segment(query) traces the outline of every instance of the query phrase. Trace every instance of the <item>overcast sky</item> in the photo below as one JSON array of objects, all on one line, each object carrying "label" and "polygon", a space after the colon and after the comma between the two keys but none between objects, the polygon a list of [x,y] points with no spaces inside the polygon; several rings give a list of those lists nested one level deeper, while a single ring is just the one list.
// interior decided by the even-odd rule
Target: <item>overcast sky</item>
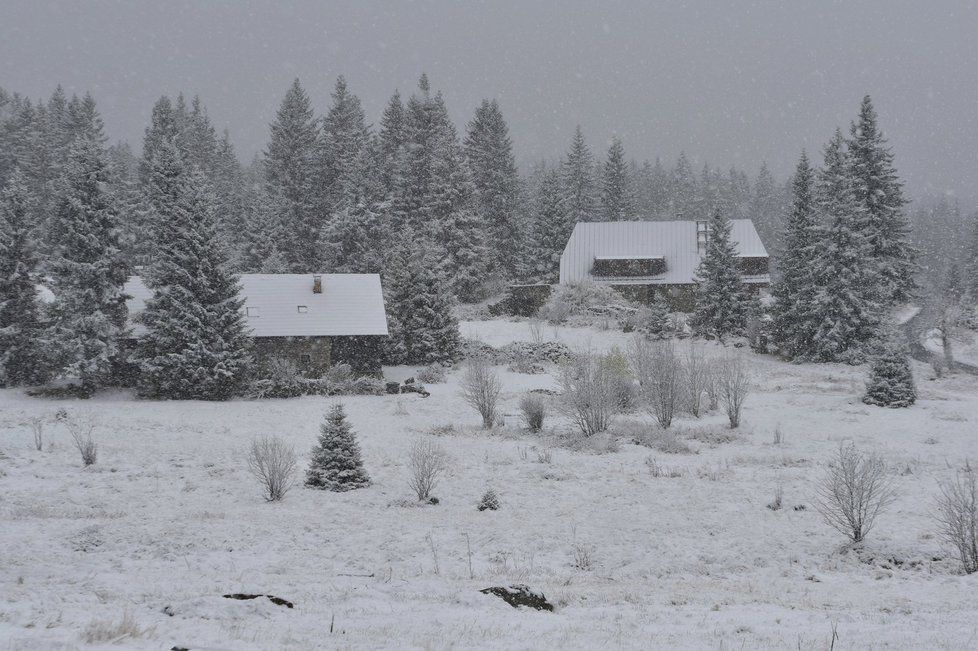
[{"label": "overcast sky", "polygon": [[629,157],[673,160],[684,149],[698,163],[743,167],[753,174],[763,160],[782,178],[790,172],[802,147],[818,154],[836,126],[849,124],[864,93],[872,94],[897,158],[898,168],[912,193],[949,191],[973,198],[978,167],[978,3],[965,1],[785,2],[457,2],[299,2],[86,1],[0,0],[0,87],[45,98],[59,82],[69,92],[93,91],[112,137],[127,140],[138,150],[153,101],[163,93],[199,94],[219,128],[228,127],[243,160],[262,150],[275,110],[292,79],[298,76],[322,113],[336,76],[343,73],[375,123],[395,87],[408,95],[423,70],[444,96],[461,129],[482,97],[496,97],[502,105],[521,163],[563,153],[578,122],[595,150],[604,150],[613,134],[622,136]]}]

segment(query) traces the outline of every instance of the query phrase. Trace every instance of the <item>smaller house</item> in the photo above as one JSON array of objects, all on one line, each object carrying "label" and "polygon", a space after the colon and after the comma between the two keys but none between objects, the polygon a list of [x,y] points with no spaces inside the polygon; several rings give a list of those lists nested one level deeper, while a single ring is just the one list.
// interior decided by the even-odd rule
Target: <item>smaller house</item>
[{"label": "smaller house", "polygon": [[[638,221],[577,223],[561,257],[560,264],[560,284],[571,284],[589,281],[613,286],[634,300],[646,303],[665,299],[675,310],[691,310],[693,306],[696,272],[705,253],[709,237],[708,221]],[[743,282],[756,291],[769,287],[768,254],[750,219],[731,220],[731,238],[737,248]]]},{"label": "smaller house", "polygon": [[[333,364],[347,363],[359,374],[381,374],[383,340],[389,334],[380,277],[376,274],[242,274],[240,281],[246,321],[253,337],[256,361],[260,365],[273,358],[282,358],[292,362],[303,372],[311,376],[319,376]],[[132,276],[123,289],[131,297],[127,302],[130,320],[141,312],[152,293],[139,276]],[[143,326],[134,320],[131,324],[133,334],[138,337]]]}]

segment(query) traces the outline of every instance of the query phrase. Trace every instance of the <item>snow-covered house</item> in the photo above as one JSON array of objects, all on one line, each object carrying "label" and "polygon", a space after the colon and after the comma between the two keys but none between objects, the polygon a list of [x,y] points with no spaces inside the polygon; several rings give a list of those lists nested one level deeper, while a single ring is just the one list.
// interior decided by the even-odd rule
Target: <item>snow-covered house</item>
[{"label": "snow-covered house", "polygon": [[[386,313],[380,279],[378,274],[242,274],[240,278],[246,321],[254,341],[256,362],[260,364],[277,357],[292,361],[301,371],[318,376],[332,364],[347,363],[358,373],[379,373],[381,369],[381,346],[388,333]],[[131,320],[143,310],[151,292],[140,277],[133,275],[126,284],[125,291],[130,297],[127,303]],[[132,334],[138,337],[143,326],[132,320]]]},{"label": "snow-covered house", "polygon": [[[615,286],[635,300],[650,302],[661,296],[676,309],[691,309],[695,285],[695,273],[705,252],[709,236],[708,221],[637,221],[577,223],[560,259],[560,284],[572,284],[588,281]],[[737,246],[744,283],[753,288],[760,289],[769,286],[768,254],[750,219],[731,220],[731,239]]]}]

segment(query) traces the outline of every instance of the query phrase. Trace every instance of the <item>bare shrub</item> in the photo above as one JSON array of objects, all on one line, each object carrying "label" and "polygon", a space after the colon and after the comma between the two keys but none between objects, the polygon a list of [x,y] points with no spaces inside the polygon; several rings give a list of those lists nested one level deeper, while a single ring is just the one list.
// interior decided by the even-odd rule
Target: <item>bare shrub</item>
[{"label": "bare shrub", "polygon": [[97,445],[92,437],[92,433],[95,428],[95,423],[89,420],[69,418],[65,420],[65,425],[69,431],[74,444],[81,456],[84,465],[89,466],[95,464],[97,460]]},{"label": "bare shrub", "polygon": [[410,471],[409,484],[416,494],[419,501],[430,500],[432,492],[448,468],[448,456],[444,449],[436,441],[426,438],[420,438],[413,444],[409,458],[409,467]]},{"label": "bare shrub", "polygon": [[635,407],[638,400],[638,394],[629,366],[628,360],[618,347],[614,347],[608,354],[600,356],[600,362],[606,366],[611,376],[617,398],[618,408],[623,411],[631,410]]},{"label": "bare shrub", "polygon": [[938,499],[938,512],[936,516],[939,524],[941,536],[945,542],[956,550],[961,561],[964,571],[969,574],[978,572],[978,472],[967,463],[954,479],[941,483],[941,495]]},{"label": "bare shrub", "polygon": [[37,451],[43,451],[44,433],[44,418],[40,416],[35,416],[29,419],[29,425],[32,431],[33,443],[34,446]]},{"label": "bare shrub", "polygon": [[546,408],[545,403],[541,397],[531,394],[527,394],[521,400],[519,404],[524,422],[529,430],[535,433],[541,431],[543,427],[546,413]]},{"label": "bare shrub", "polygon": [[258,481],[262,489],[266,501],[280,501],[294,484],[297,464],[297,457],[294,449],[278,437],[263,437],[252,441],[247,460],[249,470]]},{"label": "bare shrub", "polygon": [[542,449],[536,449],[537,463],[546,464],[552,463],[552,452],[549,448]]},{"label": "bare shrub", "polygon": [[144,629],[140,628],[134,617],[127,610],[119,622],[93,621],[88,624],[82,634],[82,638],[86,644],[96,644],[108,642],[119,642],[126,639],[139,638],[153,632],[152,628]]},{"label": "bare shrub", "polygon": [[713,359],[707,368],[705,375],[705,388],[709,402],[709,411],[714,411],[719,408],[720,400],[720,366],[717,360]]},{"label": "bare shrub", "polygon": [[594,557],[595,549],[591,544],[575,541],[571,545],[572,559],[572,566],[577,569],[584,571],[591,571],[594,567],[595,561]]},{"label": "bare shrub", "polygon": [[682,364],[671,341],[650,342],[640,335],[632,339],[629,357],[634,374],[637,379],[647,407],[663,428],[669,428],[680,400],[681,392]]},{"label": "bare shrub", "polygon": [[536,345],[540,345],[544,341],[543,332],[543,323],[540,319],[534,318],[527,322],[531,342]]},{"label": "bare shrub", "polygon": [[562,391],[561,406],[585,437],[607,430],[612,420],[619,410],[618,398],[614,374],[612,370],[593,355],[587,353],[575,355],[561,366],[558,376]]},{"label": "bare shrub", "polygon": [[782,509],[783,503],[783,486],[779,484],[775,487],[774,498],[767,506],[767,508],[773,511],[777,511]]},{"label": "bare shrub", "polygon": [[862,453],[851,443],[841,445],[837,454],[817,487],[813,502],[815,507],[829,525],[856,543],[861,542],[872,528],[878,515],[890,505],[895,497],[892,481],[887,475],[883,459],[876,453]]},{"label": "bare shrub", "polygon": [[772,443],[776,446],[781,446],[784,442],[784,436],[779,423],[778,423],[775,428],[773,435],[773,439]]},{"label": "bare shrub", "polygon": [[707,389],[710,371],[709,360],[705,358],[700,347],[691,341],[683,358],[683,408],[691,415],[698,418],[703,411],[703,396]]},{"label": "bare shrub", "polygon": [[721,360],[718,369],[718,379],[719,397],[726,413],[731,428],[737,428],[740,423],[742,407],[752,388],[752,377],[749,369],[742,356],[738,355],[731,355]]},{"label": "bare shrub", "polygon": [[685,474],[681,469],[675,468],[668,468],[661,466],[653,456],[650,456],[645,459],[645,463],[648,469],[650,476],[654,478],[679,478]]},{"label": "bare shrub", "polygon": [[461,383],[463,399],[481,414],[484,429],[491,429],[495,424],[497,417],[497,408],[501,386],[498,377],[487,360],[480,358],[473,358],[468,361],[466,371]]},{"label": "bare shrub", "polygon": [[438,363],[434,363],[419,370],[416,375],[418,381],[428,384],[435,384],[444,382],[446,378],[446,367]]}]

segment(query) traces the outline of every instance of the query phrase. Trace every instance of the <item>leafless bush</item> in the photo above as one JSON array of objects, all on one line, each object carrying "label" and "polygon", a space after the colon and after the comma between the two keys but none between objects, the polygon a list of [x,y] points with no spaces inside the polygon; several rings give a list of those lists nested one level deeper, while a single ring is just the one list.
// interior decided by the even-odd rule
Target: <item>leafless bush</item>
[{"label": "leafless bush", "polygon": [[707,389],[710,371],[710,360],[704,358],[701,348],[691,341],[684,357],[683,364],[683,377],[684,408],[691,415],[698,418],[703,410],[702,398]]},{"label": "leafless bush", "polygon": [[536,345],[543,343],[543,322],[539,319],[534,318],[529,320],[527,323],[531,341]]},{"label": "leafless bush", "polygon": [[96,644],[110,642],[119,642],[126,639],[139,638],[153,632],[153,627],[145,629],[140,628],[134,617],[127,610],[119,622],[93,621],[87,625],[82,635],[83,640],[88,644]]},{"label": "leafless bush", "polygon": [[572,545],[571,549],[573,558],[572,562],[572,566],[577,569],[584,571],[590,571],[594,566],[594,554],[595,550],[593,546],[589,544],[575,541]]},{"label": "leafless bush", "polygon": [[432,491],[448,468],[448,457],[442,446],[432,439],[420,438],[413,444],[409,458],[410,470],[409,485],[415,492],[419,501],[430,500]]},{"label": "leafless bush", "polygon": [[853,444],[843,444],[816,489],[814,500],[815,507],[829,525],[855,542],[861,542],[872,528],[878,515],[890,505],[896,496],[891,479],[887,476],[883,459],[877,453],[862,453]]},{"label": "leafless bush", "polygon": [[648,469],[650,476],[654,478],[658,478],[662,477],[669,478],[678,478],[682,477],[684,473],[681,469],[673,468],[668,468],[661,466],[653,456],[650,456],[645,459],[645,463]]},{"label": "leafless bush", "polygon": [[561,366],[558,376],[562,391],[561,406],[586,438],[606,430],[619,409],[614,372],[591,353],[574,355],[570,360]]},{"label": "leafless bush", "polygon": [[669,428],[681,397],[682,364],[671,341],[650,342],[643,337],[638,336],[632,339],[629,358],[635,376],[642,391],[647,407],[663,428]]},{"label": "leafless bush", "polygon": [[540,432],[543,428],[546,412],[545,404],[542,398],[536,395],[528,394],[523,397],[519,404],[523,419],[528,429],[532,432]]},{"label": "leafless bush", "polygon": [[773,511],[777,511],[782,509],[783,501],[783,486],[780,484],[778,484],[775,489],[774,498],[766,507]]},{"label": "leafless bush", "polygon": [[548,464],[552,463],[552,451],[548,448],[543,449],[537,449],[536,452],[537,458],[537,462],[543,464]]},{"label": "leafless bush", "polygon": [[937,517],[942,538],[957,551],[965,572],[970,574],[978,571],[978,472],[967,462],[964,469],[953,479],[941,484],[941,495],[938,500],[938,512]]},{"label": "leafless bush", "polygon": [[784,441],[784,436],[779,423],[778,423],[775,428],[773,435],[773,445],[779,446],[783,445]]},{"label": "leafless bush", "polygon": [[500,381],[488,361],[481,358],[473,358],[468,361],[466,371],[461,383],[463,399],[470,405],[478,411],[482,418],[484,429],[491,429],[496,422],[498,401],[501,390]]},{"label": "leafless bush", "polygon": [[737,428],[740,423],[742,407],[752,387],[752,379],[750,371],[741,355],[729,355],[719,363],[717,380],[720,400],[728,417],[730,428]]},{"label": "leafless bush", "polygon": [[294,449],[278,437],[263,437],[252,441],[247,460],[249,470],[258,481],[261,486],[266,501],[280,501],[294,484],[296,471],[297,459]]},{"label": "leafless bush", "polygon": [[74,444],[81,456],[84,465],[89,466],[95,464],[97,460],[97,445],[92,436],[96,424],[90,420],[69,418],[65,420],[65,424],[70,434]]},{"label": "leafless bush", "polygon": [[419,370],[416,375],[418,381],[428,384],[434,384],[444,382],[446,378],[446,367],[439,363],[434,363]]},{"label": "leafless bush", "polygon": [[34,448],[38,451],[43,451],[44,433],[44,418],[40,416],[35,416],[29,419],[29,424],[32,432]]}]

